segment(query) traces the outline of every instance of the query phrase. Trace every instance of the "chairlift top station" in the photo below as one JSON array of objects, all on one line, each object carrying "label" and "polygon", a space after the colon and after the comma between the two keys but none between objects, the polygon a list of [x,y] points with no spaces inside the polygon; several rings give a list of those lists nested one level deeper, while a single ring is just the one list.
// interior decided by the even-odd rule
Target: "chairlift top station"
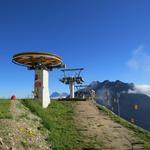
[{"label": "chairlift top station", "polygon": [[34,93],[34,98],[40,101],[42,105],[43,108],[45,108],[48,106],[50,102],[50,98],[48,84],[48,71],[52,71],[55,68],[63,68],[66,66],[62,63],[62,59],[58,56],[50,53],[44,52],[25,52],[23,53],[19,53],[13,56],[12,61],[14,63],[18,65],[24,66],[28,68],[30,70],[35,70],[35,76]]},{"label": "chairlift top station", "polygon": [[[75,84],[82,84],[84,81],[80,74],[81,74],[81,71],[85,69],[83,68],[77,68],[75,69],[64,69],[60,70],[64,73],[64,77],[60,79],[61,82],[70,86],[70,98],[74,98],[75,97],[74,94],[74,90]],[[66,71],[67,72],[75,72],[75,74],[73,76],[67,75]]]}]

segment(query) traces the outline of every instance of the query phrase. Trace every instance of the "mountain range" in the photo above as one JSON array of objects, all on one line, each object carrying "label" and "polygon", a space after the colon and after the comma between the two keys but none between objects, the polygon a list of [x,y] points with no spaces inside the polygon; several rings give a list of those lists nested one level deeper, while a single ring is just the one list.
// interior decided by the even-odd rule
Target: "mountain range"
[{"label": "mountain range", "polygon": [[53,92],[50,97],[51,97],[51,99],[66,98],[68,95],[69,94],[65,92],[61,93],[57,92]]}]

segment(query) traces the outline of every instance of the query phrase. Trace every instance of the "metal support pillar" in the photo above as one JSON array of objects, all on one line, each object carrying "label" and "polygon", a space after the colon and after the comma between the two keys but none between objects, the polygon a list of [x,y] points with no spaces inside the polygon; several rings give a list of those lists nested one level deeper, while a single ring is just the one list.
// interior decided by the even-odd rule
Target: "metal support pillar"
[{"label": "metal support pillar", "polygon": [[74,98],[74,82],[70,82],[70,98]]}]

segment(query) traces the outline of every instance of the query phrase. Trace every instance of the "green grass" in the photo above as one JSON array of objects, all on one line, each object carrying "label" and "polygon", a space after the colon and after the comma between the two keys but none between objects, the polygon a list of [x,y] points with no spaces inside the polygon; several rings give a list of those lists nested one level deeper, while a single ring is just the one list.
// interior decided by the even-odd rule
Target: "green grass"
[{"label": "green grass", "polygon": [[108,115],[111,119],[127,128],[133,131],[134,131],[135,135],[135,137],[139,137],[137,138],[141,140],[140,141],[144,143],[144,149],[149,150],[150,150],[150,132],[147,131],[135,125],[130,123],[130,122],[127,121],[122,118],[121,118],[113,113],[113,112],[109,110],[105,107],[100,105],[97,105],[97,107]]},{"label": "green grass", "polygon": [[10,100],[0,100],[0,119],[5,119],[12,118],[11,114],[9,108],[10,110],[10,106],[11,102]]},{"label": "green grass", "polygon": [[81,138],[83,138],[79,133],[74,124],[73,117],[73,110],[72,105],[68,102],[58,101],[54,101],[50,104],[48,108],[44,109],[35,101],[33,100],[22,100],[23,104],[29,108],[34,113],[39,116],[42,120],[43,125],[50,131],[49,140],[54,150],[74,150],[83,149],[81,148],[85,146],[84,144],[85,144]]},{"label": "green grass", "polygon": [[[26,106],[34,113],[39,116],[42,120],[42,124],[50,131],[49,139],[48,140],[49,142],[52,146],[53,150],[77,150],[85,148],[94,149],[95,147],[98,143],[94,143],[92,139],[88,139],[88,142],[85,141],[87,140],[75,126],[73,118],[74,114],[73,109],[73,103],[68,101],[54,101],[50,104],[48,108],[44,109],[39,104],[37,101],[31,100],[23,100],[22,103]],[[133,131],[134,131],[134,136],[139,140],[137,141],[142,142],[144,143],[144,147],[146,150],[150,149],[150,132],[148,132],[137,126],[132,124],[116,115],[105,107],[98,105],[97,107],[103,112],[107,114],[111,119],[129,129]],[[100,147],[103,149],[102,146],[103,148],[102,142]]]}]

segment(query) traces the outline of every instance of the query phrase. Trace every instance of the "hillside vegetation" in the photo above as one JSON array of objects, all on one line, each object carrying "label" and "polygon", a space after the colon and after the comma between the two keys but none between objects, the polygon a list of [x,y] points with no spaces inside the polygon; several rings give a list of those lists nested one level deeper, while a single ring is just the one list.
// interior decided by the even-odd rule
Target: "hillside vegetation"
[{"label": "hillside vegetation", "polygon": [[0,150],[48,150],[52,149],[50,143],[47,142],[48,134],[49,136],[49,131],[45,129],[45,127],[40,123],[41,121],[41,119],[35,115],[34,115],[29,111],[30,110],[20,103],[20,99],[18,102],[17,100],[13,101],[0,100],[0,110],[2,113],[0,121]]},{"label": "hillside vegetation", "polygon": [[110,111],[103,106],[97,105],[90,101],[52,101],[48,108],[44,109],[41,106],[38,102],[34,100],[30,100],[8,101],[0,100],[0,125],[1,123],[0,132],[0,150],[11,149],[17,149],[24,150],[28,149],[32,150],[36,149],[43,150],[49,149],[58,150],[115,150],[140,149],[150,150],[150,133],[138,127],[131,124],[115,115]]},{"label": "hillside vegetation", "polygon": [[74,115],[73,106],[72,108],[71,102],[64,101],[53,101],[49,106],[47,109],[43,109],[39,104],[39,103],[33,100],[24,100],[23,103],[26,106],[34,113],[38,115],[38,116],[42,118],[42,122],[47,129],[50,130],[49,142],[52,144],[52,148],[54,149],[61,150],[76,150],[81,149],[84,147],[89,147],[88,143],[85,143],[83,140],[84,137],[81,136],[76,127],[74,123],[73,117]]},{"label": "hillside vegetation", "polygon": [[117,148],[122,150],[132,148],[146,149],[150,149],[150,133],[137,127],[126,121],[120,118],[114,114],[104,107],[98,105],[98,110],[96,105],[91,102],[87,101],[80,102],[78,101],[53,101],[47,109],[42,109],[38,102],[31,100],[24,100],[23,102],[25,106],[29,107],[31,111],[39,116],[42,120],[44,125],[51,133],[49,139],[54,149],[63,149],[67,150],[74,149],[72,150],[83,149],[115,149]]},{"label": "hillside vegetation", "polygon": [[10,111],[9,107],[10,109],[10,104],[11,104],[10,100],[0,100],[0,119],[4,118],[7,119],[5,118],[10,118],[12,117]]}]

